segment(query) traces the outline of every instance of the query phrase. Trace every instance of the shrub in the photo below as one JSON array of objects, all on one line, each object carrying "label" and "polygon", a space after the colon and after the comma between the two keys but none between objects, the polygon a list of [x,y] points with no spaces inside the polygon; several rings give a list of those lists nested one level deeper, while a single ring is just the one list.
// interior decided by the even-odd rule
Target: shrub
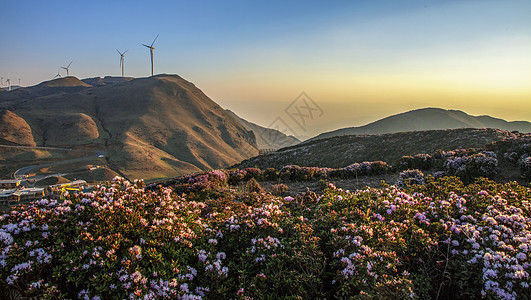
[{"label": "shrub", "polygon": [[237,185],[241,182],[243,182],[243,181],[246,176],[246,171],[244,170],[235,169],[233,170],[228,170],[228,172],[229,178],[228,183],[232,185]]},{"label": "shrub", "polygon": [[245,171],[245,180],[249,180],[249,179],[253,178],[257,180],[263,180],[263,173],[260,169],[256,168],[247,168],[242,171]]},{"label": "shrub", "polygon": [[378,161],[370,162],[355,163],[341,169],[337,171],[332,172],[330,175],[334,177],[353,178],[357,176],[368,175],[378,175],[385,174],[391,170],[391,166],[389,166],[386,162]]},{"label": "shrub", "polygon": [[[424,185],[410,185],[407,191],[385,185],[381,189],[369,188],[352,192],[340,189],[331,184],[320,194],[309,192],[283,198],[263,193],[242,193],[258,198],[252,205],[232,200],[238,192],[227,188],[219,190],[219,197],[193,201],[190,195],[180,196],[169,188],[144,189],[141,180],[133,184],[117,177],[112,183],[100,186],[94,192],[65,195],[65,202],[44,199],[14,208],[0,217],[0,290],[18,289],[24,297],[56,299],[86,298],[91,299],[282,299],[407,299],[530,299],[531,243],[529,237],[531,229],[531,190],[516,183],[498,184],[484,178],[466,186],[456,177],[435,178],[428,176]],[[220,176],[209,174],[208,178],[217,182]]]},{"label": "shrub", "polygon": [[399,160],[398,165],[399,170],[416,169],[424,170],[428,170],[433,166],[431,165],[432,157],[428,154],[416,154],[418,155],[410,156],[404,156]]},{"label": "shrub", "polygon": [[412,185],[421,185],[425,183],[424,179],[424,175],[421,171],[417,169],[412,169],[414,170],[408,170],[404,171],[399,174],[399,178],[396,184],[397,187],[401,188],[405,188]]},{"label": "shrub", "polygon": [[278,172],[273,168],[267,168],[264,172],[264,179],[270,181],[274,181],[278,180],[279,176],[278,177]]},{"label": "shrub", "polygon": [[279,172],[279,176],[281,180],[302,181],[306,181],[311,179],[319,174],[320,168],[316,167],[302,167],[295,165],[287,165],[282,168]]},{"label": "shrub", "polygon": [[[224,170],[214,170],[197,174],[183,176],[165,183],[165,187],[171,186],[174,192],[182,196],[186,194],[190,196],[190,199],[199,201],[211,197],[217,197],[227,186],[230,180],[230,171],[228,172]],[[156,190],[157,186],[152,185],[148,186],[148,190]]]},{"label": "shrub", "polygon": [[228,177],[229,175],[228,183],[232,185],[238,185],[239,183],[246,182],[250,179],[254,178],[256,180],[263,180],[263,173],[260,169],[256,168],[246,168],[244,169],[233,169],[228,171]]},{"label": "shrub", "polygon": [[262,192],[262,188],[255,178],[252,178],[248,180],[245,186],[247,192],[261,193]]},{"label": "shrub", "polygon": [[531,179],[531,156],[527,156],[526,154],[519,159],[520,165],[521,176],[527,179]]},{"label": "shrub", "polygon": [[379,175],[386,174],[390,171],[392,167],[385,162],[381,161],[375,161],[370,163],[370,168],[369,175]]},{"label": "shrub", "polygon": [[475,178],[479,177],[494,178],[498,171],[497,166],[498,162],[494,153],[490,152],[486,152],[484,153],[480,153],[469,156],[460,156],[447,159],[445,163],[445,170],[448,175],[456,176],[460,177],[463,181],[468,183],[472,182]]}]

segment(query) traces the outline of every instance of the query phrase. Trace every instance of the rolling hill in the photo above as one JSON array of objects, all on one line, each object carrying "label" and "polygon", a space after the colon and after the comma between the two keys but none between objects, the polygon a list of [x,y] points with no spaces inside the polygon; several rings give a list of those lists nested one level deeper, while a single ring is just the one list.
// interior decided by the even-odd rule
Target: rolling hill
[{"label": "rolling hill", "polygon": [[224,110],[193,84],[176,75],[158,75],[153,77],[128,80],[111,84],[95,79],[82,81],[74,77],[68,77],[45,82],[33,87],[23,88],[16,91],[0,93],[0,127],[6,131],[1,138],[15,144],[105,151],[108,168],[129,178],[153,178],[168,177],[213,168],[222,168],[258,154],[255,136],[236,121]]},{"label": "rolling hill", "polygon": [[482,148],[487,144],[492,142],[506,139],[517,138],[526,134],[514,133],[497,129],[472,129],[455,129],[405,132],[381,134],[337,136],[333,137],[307,141],[294,146],[283,148],[271,154],[254,157],[246,160],[233,167],[237,168],[256,167],[263,169],[270,168],[281,168],[286,165],[293,164],[308,167],[318,167],[341,168],[354,163],[360,163],[366,161],[382,161],[393,164],[404,155],[413,155],[423,153],[432,153],[438,150],[446,151],[463,148]]},{"label": "rolling hill", "polygon": [[413,131],[435,130],[465,128],[492,128],[511,131],[518,131],[523,133],[527,133],[531,132],[531,122],[519,121],[510,122],[489,116],[473,116],[458,110],[448,110],[437,108],[423,108],[390,116],[363,126],[345,128],[323,133],[312,139],[321,139],[335,136],[391,133]]},{"label": "rolling hill", "polygon": [[256,124],[248,121],[238,116],[230,110],[226,111],[237,121],[248,130],[250,130],[254,132],[256,138],[256,142],[259,149],[271,149],[276,150],[280,148],[296,145],[302,141],[293,136],[289,136],[275,129],[266,128]]}]

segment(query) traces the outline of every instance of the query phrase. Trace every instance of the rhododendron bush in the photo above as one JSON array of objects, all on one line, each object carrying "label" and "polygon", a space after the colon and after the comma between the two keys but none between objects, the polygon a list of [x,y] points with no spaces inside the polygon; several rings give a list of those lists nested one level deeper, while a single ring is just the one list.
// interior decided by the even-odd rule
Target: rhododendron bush
[{"label": "rhododendron bush", "polygon": [[[240,201],[243,192],[227,186],[224,171],[215,171],[202,177],[188,177],[182,180],[190,189],[155,186],[144,188],[142,180],[131,183],[119,178],[108,184],[100,186],[93,192],[66,196],[64,201],[42,200],[14,208],[0,218],[0,290],[17,289],[22,295],[43,298],[118,299],[258,299],[297,298],[304,299],[327,298],[470,298],[531,299],[530,279],[531,265],[531,224],[530,189],[514,183],[502,184],[481,180],[466,186],[454,177],[439,178],[427,177],[423,185],[405,185],[404,189],[386,186],[355,191],[342,190],[330,184],[321,195],[309,192],[287,197],[276,196],[260,191],[253,191],[253,202]],[[255,178],[255,173],[241,177]]]}]

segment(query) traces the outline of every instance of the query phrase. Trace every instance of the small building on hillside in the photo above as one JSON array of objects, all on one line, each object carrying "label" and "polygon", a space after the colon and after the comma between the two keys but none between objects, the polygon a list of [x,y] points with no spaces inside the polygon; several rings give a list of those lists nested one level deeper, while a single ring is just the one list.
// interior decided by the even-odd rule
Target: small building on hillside
[{"label": "small building on hillside", "polygon": [[6,206],[10,205],[11,202],[17,202],[19,198],[18,197],[18,196],[14,194],[15,192],[15,190],[0,190],[0,205],[5,206]]},{"label": "small building on hillside", "polygon": [[0,191],[0,205],[9,206],[16,205],[22,203],[27,203],[31,201],[38,200],[45,196],[44,188],[25,188],[23,189],[14,189],[4,190]]},{"label": "small building on hillside", "polygon": [[0,189],[14,189],[18,187],[21,183],[21,181],[19,180],[0,180]]},{"label": "small building on hillside", "polygon": [[19,202],[23,202],[24,203],[32,201],[41,199],[43,198],[45,194],[44,192],[44,188],[23,188],[25,189],[20,189],[15,192],[15,194],[17,194],[19,198]]}]

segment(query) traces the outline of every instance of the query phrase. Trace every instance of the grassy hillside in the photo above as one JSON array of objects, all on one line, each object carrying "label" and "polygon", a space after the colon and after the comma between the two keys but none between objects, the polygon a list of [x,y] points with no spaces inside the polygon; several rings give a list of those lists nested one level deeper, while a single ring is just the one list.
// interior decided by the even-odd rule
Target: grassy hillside
[{"label": "grassy hillside", "polygon": [[432,153],[438,150],[452,150],[462,148],[482,148],[488,143],[500,140],[520,137],[522,134],[492,129],[456,129],[452,130],[440,130],[369,135],[341,136],[304,142],[298,145],[281,149],[275,153],[251,158],[246,160],[234,166],[238,167],[279,168],[289,164],[311,167],[315,166],[335,168],[342,168],[354,163],[358,163],[366,161],[382,161],[393,164],[404,155],[412,155],[422,153]]},{"label": "grassy hillside", "polygon": [[[8,93],[0,93],[0,111],[4,110],[0,123],[0,128],[5,129],[0,138],[19,144],[81,149],[100,150],[105,152],[106,167],[128,178],[144,178],[148,179],[169,177],[207,169],[226,167],[257,154],[255,136],[247,130],[191,83],[176,75],[159,75],[147,78],[119,80],[114,78],[90,79],[95,87],[74,77],[58,79]],[[40,164],[36,161],[29,164]]]}]

